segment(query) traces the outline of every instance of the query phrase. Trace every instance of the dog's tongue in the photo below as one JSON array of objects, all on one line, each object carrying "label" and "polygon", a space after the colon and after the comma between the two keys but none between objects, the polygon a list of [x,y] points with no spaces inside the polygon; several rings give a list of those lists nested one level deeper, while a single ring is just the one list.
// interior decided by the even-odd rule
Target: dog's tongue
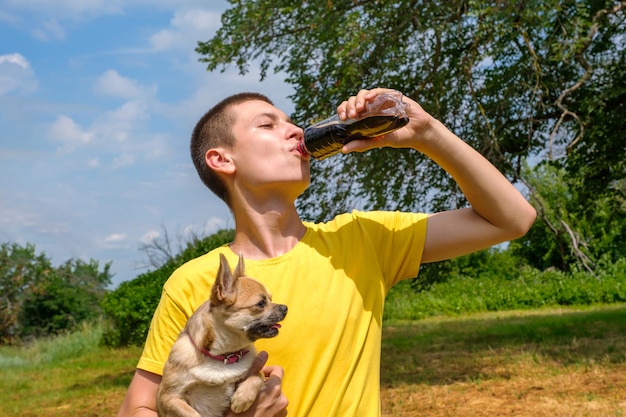
[{"label": "dog's tongue", "polygon": [[281,328],[281,325],[277,323],[273,325],[270,327],[277,329]]}]

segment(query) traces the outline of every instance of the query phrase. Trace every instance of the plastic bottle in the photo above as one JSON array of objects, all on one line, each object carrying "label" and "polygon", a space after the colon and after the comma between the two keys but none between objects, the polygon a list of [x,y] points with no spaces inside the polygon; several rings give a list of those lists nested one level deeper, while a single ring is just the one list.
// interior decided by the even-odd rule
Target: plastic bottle
[{"label": "plastic bottle", "polygon": [[368,103],[367,108],[357,119],[340,120],[337,114],[331,117],[307,127],[304,132],[304,138],[298,147],[301,153],[309,155],[316,159],[321,160],[340,152],[344,144],[356,139],[373,138],[392,132],[406,125],[409,119],[406,113],[407,104],[401,102],[402,94],[397,92],[379,94],[374,101]]}]

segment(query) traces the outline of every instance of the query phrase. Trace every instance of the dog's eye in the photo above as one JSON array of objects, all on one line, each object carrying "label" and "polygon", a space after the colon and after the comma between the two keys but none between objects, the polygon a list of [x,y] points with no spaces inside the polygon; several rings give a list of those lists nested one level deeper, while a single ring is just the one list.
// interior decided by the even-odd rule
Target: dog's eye
[{"label": "dog's eye", "polygon": [[267,306],[267,301],[264,299],[263,299],[257,303],[256,306],[257,307],[261,308],[265,308],[266,304]]}]

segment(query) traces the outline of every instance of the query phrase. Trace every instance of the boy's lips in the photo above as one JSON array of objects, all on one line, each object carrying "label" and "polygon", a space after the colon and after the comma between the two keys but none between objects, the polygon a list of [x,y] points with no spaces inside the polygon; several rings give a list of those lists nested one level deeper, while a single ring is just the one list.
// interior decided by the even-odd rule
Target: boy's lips
[{"label": "boy's lips", "polygon": [[310,159],[310,155],[306,150],[302,141],[299,141],[291,150],[297,152],[300,156],[306,159]]}]

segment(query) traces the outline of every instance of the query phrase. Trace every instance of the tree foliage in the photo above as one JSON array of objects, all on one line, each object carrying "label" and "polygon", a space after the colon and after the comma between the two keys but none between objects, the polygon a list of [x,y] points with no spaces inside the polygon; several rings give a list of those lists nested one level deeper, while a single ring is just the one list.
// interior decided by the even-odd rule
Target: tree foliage
[{"label": "tree foliage", "polygon": [[25,337],[34,337],[59,333],[64,330],[72,330],[79,322],[98,318],[101,314],[100,303],[106,292],[106,287],[111,284],[110,264],[106,264],[101,272],[97,261],[92,260],[88,262],[72,259],[57,267],[52,266],[49,258],[43,253],[37,254],[34,245],[28,244],[24,246],[14,243],[3,243],[0,247],[0,344],[15,343]]},{"label": "tree foliage", "polygon": [[[326,0],[296,1],[278,0],[234,1],[222,17],[223,25],[212,39],[198,43],[197,50],[210,71],[234,64],[244,74],[254,62],[260,65],[262,79],[271,70],[285,73],[287,82],[294,86],[295,121],[304,124],[330,114],[341,100],[361,88],[385,86],[397,89],[419,101],[423,107],[488,158],[513,181],[524,180],[523,165],[546,159],[564,168],[580,208],[599,197],[623,201],[626,155],[623,133],[626,129],[625,107],[626,95],[625,1],[603,0],[549,0],[499,1],[465,0],[435,1]],[[416,152],[383,149],[362,154],[336,157],[312,165],[312,185],[297,203],[304,216],[319,221],[351,208],[415,210],[433,210],[455,208],[466,204],[455,183],[440,169]]]},{"label": "tree foliage", "polygon": [[[510,249],[523,258],[532,266],[541,270],[553,267],[563,270],[577,269],[593,272],[600,263],[613,263],[621,258],[626,259],[626,200],[626,189],[623,183],[614,185],[622,194],[612,196],[598,194],[593,198],[585,199],[579,195],[587,191],[579,188],[577,179],[571,179],[564,168],[552,163],[542,163],[532,169],[527,169],[524,176],[529,183],[532,191],[530,199],[540,214],[539,219],[527,235],[511,244]],[[579,207],[580,200],[587,200],[587,207]]]}]

